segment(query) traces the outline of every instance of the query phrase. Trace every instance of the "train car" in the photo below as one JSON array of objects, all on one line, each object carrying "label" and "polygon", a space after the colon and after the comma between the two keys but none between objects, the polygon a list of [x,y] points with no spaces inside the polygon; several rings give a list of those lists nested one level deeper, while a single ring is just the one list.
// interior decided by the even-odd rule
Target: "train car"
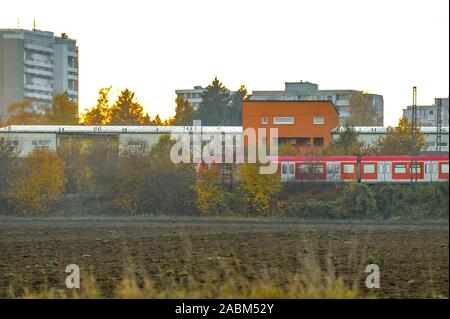
[{"label": "train car", "polygon": [[[303,182],[340,183],[359,182],[368,184],[387,183],[409,183],[413,180],[422,183],[449,181],[449,156],[437,156],[429,155],[427,156],[418,156],[413,159],[409,156],[288,156],[273,157],[270,160],[277,163],[278,167],[278,174],[282,182]],[[199,173],[207,169],[211,169],[214,176],[224,179],[228,178],[232,164],[217,164],[213,161],[209,164],[203,163],[198,166]]]},{"label": "train car", "polygon": [[284,182],[307,181],[316,182],[347,182],[356,181],[364,183],[408,183],[412,180],[425,183],[430,182],[435,182],[448,181],[449,177],[449,156],[433,156],[417,156],[413,162],[411,156],[334,156],[310,157],[294,156],[278,157],[279,169],[280,178]]}]

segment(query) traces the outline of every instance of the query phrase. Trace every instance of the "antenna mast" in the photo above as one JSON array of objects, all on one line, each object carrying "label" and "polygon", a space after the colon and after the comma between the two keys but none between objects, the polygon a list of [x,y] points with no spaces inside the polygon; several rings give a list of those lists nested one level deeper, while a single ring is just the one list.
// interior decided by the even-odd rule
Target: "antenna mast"
[{"label": "antenna mast", "polygon": [[442,100],[443,99],[440,98],[436,99],[437,116],[436,121],[436,128],[437,132],[436,137],[436,151],[439,152],[441,151],[441,147],[442,129]]},{"label": "antenna mast", "polygon": [[417,120],[417,88],[415,85],[413,88],[413,93],[412,116],[412,128],[411,132],[412,136],[411,149],[411,162],[410,169],[411,183],[416,182],[417,182],[418,176],[418,166],[417,157],[418,153],[417,146],[417,133],[418,129]]}]

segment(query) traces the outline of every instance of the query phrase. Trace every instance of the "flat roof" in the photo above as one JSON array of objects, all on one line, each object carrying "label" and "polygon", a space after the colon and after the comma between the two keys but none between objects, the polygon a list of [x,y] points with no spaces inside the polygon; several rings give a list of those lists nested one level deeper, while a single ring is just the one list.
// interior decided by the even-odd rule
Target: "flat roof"
[{"label": "flat roof", "polygon": [[[357,132],[361,134],[385,134],[387,131],[387,127],[375,126],[373,127],[353,127],[356,131]],[[437,127],[427,127],[423,126],[425,127],[419,127],[419,130],[423,133],[437,133]],[[345,127],[340,126],[331,131],[335,134],[341,132],[345,130]],[[448,134],[449,132],[449,128],[448,126],[444,126],[440,128],[444,134]]]},{"label": "flat roof", "polygon": [[[13,125],[0,128],[0,133],[82,133],[86,134],[93,133],[117,134],[128,133],[161,133],[165,134],[176,133],[188,133],[193,132],[196,127],[190,126],[94,126],[72,125]],[[242,126],[201,126],[201,132],[206,134],[221,133],[242,133]]]}]

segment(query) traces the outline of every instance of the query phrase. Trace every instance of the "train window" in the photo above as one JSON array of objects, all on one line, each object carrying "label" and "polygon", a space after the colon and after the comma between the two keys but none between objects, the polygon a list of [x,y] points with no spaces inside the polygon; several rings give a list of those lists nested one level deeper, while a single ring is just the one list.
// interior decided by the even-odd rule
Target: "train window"
[{"label": "train window", "polygon": [[433,172],[431,170],[431,164],[425,164],[425,173],[429,174],[429,173]]},{"label": "train window", "polygon": [[446,164],[442,164],[441,169],[442,173],[448,174],[449,172],[449,165],[448,163]]},{"label": "train window", "polygon": [[410,173],[413,174],[420,174],[421,172],[421,166],[418,164],[414,164],[410,166]]},{"label": "train window", "polygon": [[363,170],[364,168],[364,173],[370,174],[374,174],[375,172],[375,165],[373,164],[364,164]]},{"label": "train window", "polygon": [[433,173],[436,173],[434,174],[438,173],[438,171],[437,164],[433,164]]},{"label": "train window", "polygon": [[343,169],[344,174],[353,174],[355,170],[355,168],[353,164],[344,164]]},{"label": "train window", "polygon": [[391,172],[391,164],[386,164],[386,174],[390,174]]},{"label": "train window", "polygon": [[334,170],[335,174],[339,174],[339,170],[340,170],[339,164],[335,164]]},{"label": "train window", "polygon": [[328,164],[327,167],[327,172],[328,174],[332,174],[333,172],[333,165],[332,164]]},{"label": "train window", "polygon": [[309,171],[309,166],[306,164],[300,164],[299,167],[299,173],[302,174],[307,174]]},{"label": "train window", "polygon": [[289,174],[293,175],[295,172],[295,168],[294,164],[290,164],[289,167]]},{"label": "train window", "polygon": [[286,164],[282,164],[282,174],[287,174],[287,165]]},{"label": "train window", "polygon": [[384,172],[384,164],[380,163],[379,166],[378,170],[380,174],[383,174]]},{"label": "train window", "polygon": [[324,169],[323,165],[319,164],[317,165],[313,165],[313,172],[316,174],[322,174],[324,173]]},{"label": "train window", "polygon": [[404,164],[395,164],[394,167],[394,172],[398,174],[402,174],[406,173],[406,165]]}]

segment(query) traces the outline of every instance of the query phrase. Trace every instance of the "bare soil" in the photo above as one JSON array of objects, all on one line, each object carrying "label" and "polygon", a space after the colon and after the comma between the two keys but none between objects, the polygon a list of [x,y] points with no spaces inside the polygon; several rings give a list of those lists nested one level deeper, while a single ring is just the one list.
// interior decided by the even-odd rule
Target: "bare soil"
[{"label": "bare soil", "polygon": [[[112,296],[112,289],[130,268],[155,282],[157,287],[165,285],[168,277],[191,276],[200,282],[208,282],[208,273],[213,272],[225,278],[228,270],[233,269],[250,281],[269,275],[283,285],[285,274],[308,272],[305,261],[314,261],[325,271],[330,271],[343,278],[348,285],[358,285],[362,294],[368,296],[372,294],[380,298],[421,298],[448,297],[449,280],[449,226],[401,226],[385,225],[369,226],[322,224],[316,225],[281,223],[198,221],[38,221],[7,221],[0,221],[0,297],[8,297],[8,288],[13,287],[17,292],[25,288],[36,290],[52,287],[63,289],[66,276],[65,267],[69,264],[79,264],[83,275],[87,273],[94,276],[106,297]],[[381,273],[381,288],[375,291],[365,288],[365,267],[372,263],[379,264]]]}]

